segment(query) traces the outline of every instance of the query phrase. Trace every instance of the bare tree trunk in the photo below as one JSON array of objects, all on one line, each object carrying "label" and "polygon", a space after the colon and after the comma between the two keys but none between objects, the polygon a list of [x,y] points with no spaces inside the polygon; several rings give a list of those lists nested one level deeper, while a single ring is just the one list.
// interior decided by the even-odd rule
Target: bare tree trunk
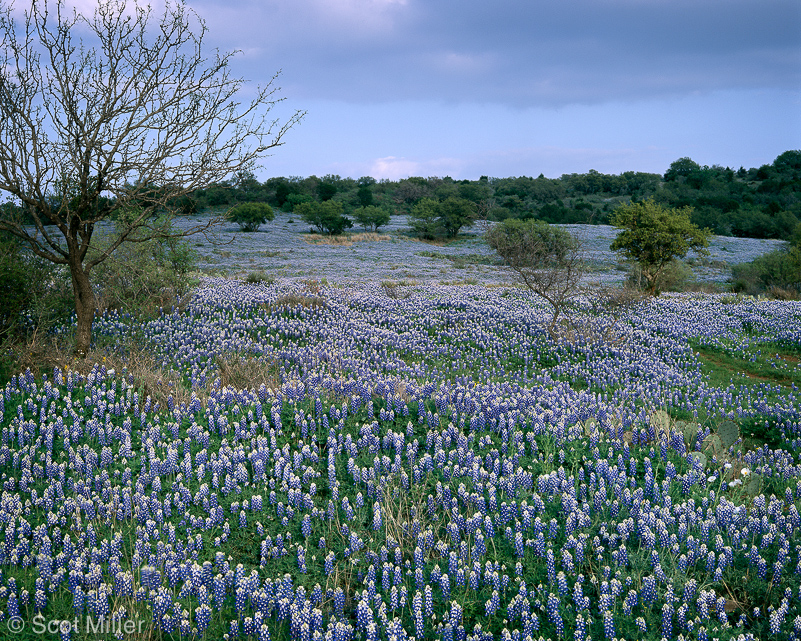
[{"label": "bare tree trunk", "polygon": [[85,358],[90,348],[93,322],[96,306],[95,296],[88,275],[78,260],[71,260],[69,264],[75,302],[75,306],[77,317],[77,325],[75,333],[75,355],[81,358]]}]

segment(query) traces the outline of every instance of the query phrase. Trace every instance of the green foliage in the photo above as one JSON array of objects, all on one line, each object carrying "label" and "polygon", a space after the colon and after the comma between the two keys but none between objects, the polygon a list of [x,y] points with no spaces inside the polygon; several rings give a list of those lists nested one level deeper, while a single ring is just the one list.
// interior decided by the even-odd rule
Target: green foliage
[{"label": "green foliage", "polygon": [[381,226],[386,225],[390,220],[390,213],[386,209],[368,204],[369,205],[359,207],[353,211],[353,216],[358,223],[366,229],[376,230]]},{"label": "green foliage", "polygon": [[[136,315],[151,314],[159,308],[169,306],[196,284],[194,280],[187,277],[195,268],[196,254],[184,239],[169,236],[173,228],[168,219],[160,219],[153,225],[160,227],[166,237],[142,242],[124,243],[108,258],[96,266],[93,271],[99,307],[103,309],[112,309]],[[102,248],[106,240],[102,233],[96,233],[96,242]]]},{"label": "green foliage", "polygon": [[75,306],[68,274],[63,266],[55,265],[36,256],[20,246],[19,242],[9,235],[3,234],[0,237],[0,342],[8,339],[19,338],[35,331],[46,331],[56,323],[66,321]]},{"label": "green foliage", "polygon": [[316,228],[321,233],[326,233],[332,235],[337,235],[342,233],[344,229],[352,227],[352,221],[343,215],[344,206],[340,201],[332,200],[328,200],[323,202],[304,202],[297,205],[294,211],[300,215],[304,221]]},{"label": "green foliage", "polygon": [[6,335],[16,327],[20,319],[20,315],[29,303],[27,270],[21,258],[18,243],[12,238],[4,235],[0,239],[0,336]]},{"label": "green foliage", "polygon": [[227,185],[215,184],[205,190],[205,198],[206,204],[210,207],[216,207],[226,205],[233,201],[233,195],[230,189]]},{"label": "green foliage", "polygon": [[439,203],[439,221],[446,237],[452,238],[456,236],[462,227],[468,227],[472,225],[476,214],[475,204],[468,199],[452,196],[447,198]]},{"label": "green foliage", "polygon": [[373,205],[374,201],[373,192],[371,186],[368,184],[363,184],[359,186],[357,193],[357,198],[359,203],[361,207],[367,207]]},{"label": "green foliage", "polygon": [[553,307],[553,314],[548,330],[553,332],[559,316],[569,303],[571,298],[577,293],[584,267],[581,257],[581,246],[578,240],[567,231],[539,220],[528,220],[508,219],[492,227],[485,235],[486,243],[493,248],[527,288],[544,298]]},{"label": "green foliage", "polygon": [[622,254],[639,265],[650,293],[658,294],[659,278],[666,267],[677,258],[682,258],[692,250],[705,254],[710,231],[697,228],[690,220],[691,208],[676,209],[665,207],[650,200],[620,206],[614,211],[611,221],[613,225],[621,230],[612,244],[611,249]]},{"label": "green foliage", "polygon": [[570,253],[577,248],[577,241],[568,231],[539,220],[526,220],[508,219],[493,227],[485,236],[487,242],[507,263],[528,268],[537,268],[550,267],[562,263]]},{"label": "green foliage", "polygon": [[[198,208],[242,202],[265,202],[289,212],[300,202],[339,200],[345,205],[344,213],[349,215],[350,209],[375,205],[406,213],[426,197],[442,203],[454,197],[472,202],[479,218],[490,220],[538,218],[554,224],[607,224],[613,209],[622,202],[652,199],[665,207],[680,209],[691,207],[690,221],[698,227],[711,229],[715,234],[759,238],[788,238],[801,220],[801,172],[798,168],[801,151],[786,151],[771,164],[754,169],[702,166],[687,156],[674,161],[663,175],[632,171],[611,175],[592,170],[583,174],[565,174],[557,178],[536,177],[481,178],[477,181],[458,181],[448,177],[412,177],[398,181],[380,180],[364,177],[355,180],[334,175],[301,177],[273,177],[261,184],[249,173],[193,194]],[[448,236],[448,231],[421,222],[424,237],[431,239]]]},{"label": "green foliage", "polygon": [[243,231],[250,232],[257,231],[260,226],[269,220],[274,220],[274,214],[272,209],[267,203],[248,202],[246,203],[241,203],[232,208],[226,215],[227,219],[238,224]]},{"label": "green foliage", "polygon": [[[691,267],[686,263],[678,260],[673,260],[664,267],[657,279],[656,286],[656,290],[660,292],[676,292],[687,291],[692,285],[697,283],[696,279]],[[644,273],[639,264],[634,264],[628,274],[627,281],[627,285],[641,291],[647,288],[648,282],[645,278]]]},{"label": "green foliage", "polygon": [[754,295],[765,292],[778,292],[778,290],[786,290],[797,295],[801,292],[801,248],[792,245],[786,249],[774,251],[759,257],[752,262],[735,265],[732,269],[732,289],[737,292],[742,292]]},{"label": "green foliage", "polygon": [[472,225],[476,214],[476,208],[474,203],[466,199],[453,196],[450,196],[441,201],[431,198],[422,198],[412,209],[410,216],[411,227],[420,238],[431,240],[441,238],[453,238],[457,236],[461,228]]},{"label": "green foliage", "polygon": [[421,198],[414,206],[410,215],[410,223],[413,230],[420,238],[431,240],[438,238],[441,234],[438,218],[439,214],[437,201],[431,198]]},{"label": "green foliage", "polygon": [[286,211],[293,212],[297,211],[298,206],[304,203],[314,203],[314,198],[307,194],[293,193],[288,195],[284,203],[284,208]]},{"label": "green foliage", "polygon": [[317,190],[317,194],[320,200],[324,202],[330,200],[337,194],[338,190],[337,185],[327,180],[322,180],[318,185]]},{"label": "green foliage", "polygon": [[246,282],[252,284],[262,284],[271,285],[276,281],[275,276],[268,274],[264,270],[259,270],[248,273],[246,278]]}]

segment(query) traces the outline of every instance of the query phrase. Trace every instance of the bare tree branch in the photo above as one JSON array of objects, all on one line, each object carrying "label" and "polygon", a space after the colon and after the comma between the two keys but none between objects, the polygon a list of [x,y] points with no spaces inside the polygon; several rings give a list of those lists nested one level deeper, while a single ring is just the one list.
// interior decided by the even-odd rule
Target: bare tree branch
[{"label": "bare tree branch", "polygon": [[[269,150],[283,144],[282,137],[306,115],[298,110],[284,121],[267,116],[280,101],[277,74],[246,103],[240,99],[245,80],[232,76],[229,63],[236,52],[204,54],[206,24],[181,2],[168,2],[161,17],[154,16],[152,7],[122,0],[101,0],[91,17],[67,9],[63,0],[33,0],[18,24],[9,5],[0,4],[0,188],[25,216],[0,214],[0,227],[26,242],[38,256],[70,267],[78,314],[77,351],[84,354],[90,342],[94,300],[89,280],[90,270],[125,243],[204,233],[220,219],[176,233],[150,225],[154,215],[176,214],[175,200],[255,165]],[[109,219],[116,220],[118,231],[106,248],[87,261],[96,223]]]},{"label": "bare tree branch", "polygon": [[582,246],[579,240],[568,232],[538,220],[523,221],[515,219],[508,219],[502,223],[494,226],[485,235],[487,242],[500,256],[522,284],[531,291],[539,295],[551,305],[553,312],[548,328],[549,333],[553,334],[560,315],[567,310],[573,298],[578,292],[585,269]]}]

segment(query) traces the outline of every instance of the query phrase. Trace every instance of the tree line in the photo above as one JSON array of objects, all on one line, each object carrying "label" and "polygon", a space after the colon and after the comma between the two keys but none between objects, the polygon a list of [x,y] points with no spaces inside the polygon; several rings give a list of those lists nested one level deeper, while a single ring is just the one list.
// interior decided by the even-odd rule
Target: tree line
[{"label": "tree line", "polygon": [[[390,214],[410,214],[416,231],[423,236],[448,236],[473,220],[538,219],[551,223],[609,224],[616,208],[621,204],[648,200],[672,208],[692,208],[690,222],[721,236],[788,239],[801,219],[801,150],[789,150],[778,156],[773,163],[750,169],[700,165],[688,157],[673,161],[664,175],[631,171],[613,175],[595,172],[565,174],[558,178],[536,177],[481,178],[477,180],[458,180],[448,177],[411,177],[398,180],[377,180],[370,177],[344,178],[339,175],[275,177],[260,182],[252,172],[242,170],[229,179],[183,197],[180,207],[187,213],[249,202],[262,202],[283,211],[294,211],[319,220],[323,211],[342,227],[341,217],[370,229],[386,222]],[[321,209],[318,204],[332,203]]]}]

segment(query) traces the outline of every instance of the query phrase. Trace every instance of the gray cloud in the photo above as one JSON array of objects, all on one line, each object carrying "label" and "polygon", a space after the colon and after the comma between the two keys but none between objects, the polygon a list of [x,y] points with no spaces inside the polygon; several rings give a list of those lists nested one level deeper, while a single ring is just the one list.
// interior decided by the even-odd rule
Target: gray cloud
[{"label": "gray cloud", "polygon": [[518,107],[597,103],[612,100],[637,100],[727,89],[801,88],[801,5],[795,0],[585,0],[552,2],[512,1],[495,3],[435,0],[286,0],[248,3],[232,1],[224,5],[200,1],[192,3],[208,21],[211,35],[223,48],[240,47],[249,53],[237,63],[247,76],[258,79],[277,67],[284,67],[284,87],[293,98],[345,100],[358,103],[422,100],[505,104]]}]

